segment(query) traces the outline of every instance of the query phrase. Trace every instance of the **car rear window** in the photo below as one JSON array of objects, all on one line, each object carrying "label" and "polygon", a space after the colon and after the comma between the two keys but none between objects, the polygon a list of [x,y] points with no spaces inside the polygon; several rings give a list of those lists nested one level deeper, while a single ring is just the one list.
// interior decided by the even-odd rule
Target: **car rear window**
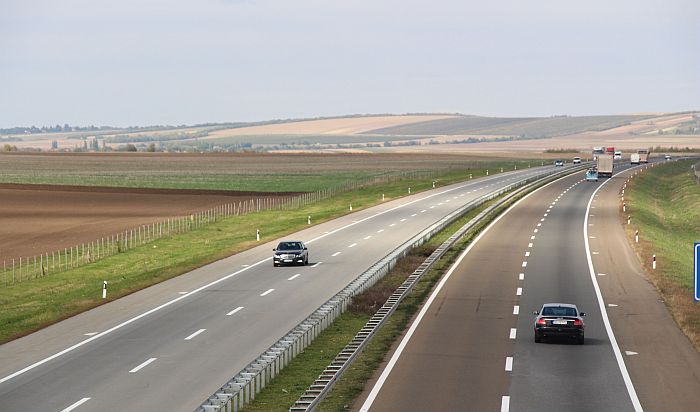
[{"label": "car rear window", "polygon": [[301,243],[299,242],[283,242],[279,244],[277,249],[280,250],[297,250],[302,249]]},{"label": "car rear window", "polygon": [[571,307],[544,307],[542,311],[542,316],[577,316],[576,309]]}]

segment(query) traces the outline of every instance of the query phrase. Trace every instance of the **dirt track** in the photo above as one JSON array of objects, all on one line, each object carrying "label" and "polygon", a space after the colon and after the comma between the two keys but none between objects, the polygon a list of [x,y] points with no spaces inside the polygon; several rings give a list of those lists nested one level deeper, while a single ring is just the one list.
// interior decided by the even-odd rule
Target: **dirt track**
[{"label": "dirt track", "polygon": [[203,195],[196,191],[183,192],[167,190],[53,187],[49,190],[45,187],[5,185],[0,190],[0,264],[7,259],[32,256],[73,246],[141,225],[210,208],[225,203],[232,203],[259,197],[271,197],[270,193],[245,193],[206,191]]}]

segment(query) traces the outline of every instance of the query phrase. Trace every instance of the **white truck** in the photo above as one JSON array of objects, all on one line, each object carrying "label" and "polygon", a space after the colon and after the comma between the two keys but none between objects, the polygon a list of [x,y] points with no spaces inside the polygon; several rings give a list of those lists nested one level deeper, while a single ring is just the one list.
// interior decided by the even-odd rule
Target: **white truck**
[{"label": "white truck", "polygon": [[639,165],[640,163],[640,155],[636,153],[632,153],[630,157],[630,164],[633,165]]},{"label": "white truck", "polygon": [[598,177],[612,177],[613,171],[613,154],[599,154],[597,161],[597,167]]}]

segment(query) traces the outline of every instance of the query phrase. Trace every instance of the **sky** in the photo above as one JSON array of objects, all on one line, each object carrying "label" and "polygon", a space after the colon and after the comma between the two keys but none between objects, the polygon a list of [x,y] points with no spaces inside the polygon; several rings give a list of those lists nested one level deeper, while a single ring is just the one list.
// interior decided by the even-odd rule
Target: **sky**
[{"label": "sky", "polygon": [[0,127],[65,124],[121,126],[245,121],[375,113],[444,112],[496,116],[532,116],[612,114],[700,110],[700,3],[696,0],[424,0],[157,0],[0,0]]}]

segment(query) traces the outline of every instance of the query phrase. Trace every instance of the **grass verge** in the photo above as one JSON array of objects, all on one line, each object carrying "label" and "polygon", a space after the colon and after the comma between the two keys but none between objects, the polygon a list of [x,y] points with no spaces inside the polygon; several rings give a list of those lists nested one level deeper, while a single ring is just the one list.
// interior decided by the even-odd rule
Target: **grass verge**
[{"label": "grass verge", "polygon": [[[355,297],[347,312],[341,316],[308,347],[303,354],[293,360],[256,398],[251,404],[245,406],[244,411],[286,411],[303,393],[325,368],[365,324],[402,282],[445,240],[490,204],[489,203],[470,212],[421,246],[412,250],[407,256],[400,260],[391,272],[370,289]],[[318,407],[317,411],[347,411],[364,389],[367,382],[384,360],[397,338],[401,336],[410,321],[425,301],[435,285],[458,256],[486,224],[516,200],[512,200],[492,214],[491,218],[481,222],[461,239],[425,274],[352,364],[345,372],[329,394]]]},{"label": "grass verge", "polygon": [[[10,285],[0,289],[0,344],[24,335],[71,316],[105,303],[101,296],[102,280],[109,282],[109,300],[113,300],[257,245],[254,239],[256,229],[261,228],[261,241],[269,241],[306,227],[306,219],[309,214],[315,223],[326,221],[349,213],[350,203],[355,211],[381,203],[382,193],[389,200],[406,195],[408,186],[414,193],[432,188],[432,182],[423,180],[406,180],[368,187],[355,191],[341,194],[296,211],[268,211],[224,219],[217,223],[171,238],[159,240],[76,269]],[[468,179],[469,173],[476,177],[484,176],[485,169],[473,170],[455,170],[439,178],[440,184],[447,184]]]},{"label": "grass verge", "polygon": [[[625,195],[633,217],[633,225],[625,225],[628,238],[640,257],[648,277],[660,292],[676,321],[698,350],[700,350],[700,306],[693,301],[693,243],[700,241],[700,186],[696,182],[690,167],[697,161],[680,161],[668,163],[649,169],[630,181]],[[651,257],[655,253],[657,257],[657,270],[652,270]],[[640,243],[636,244],[633,239],[635,229],[640,231]]]}]

